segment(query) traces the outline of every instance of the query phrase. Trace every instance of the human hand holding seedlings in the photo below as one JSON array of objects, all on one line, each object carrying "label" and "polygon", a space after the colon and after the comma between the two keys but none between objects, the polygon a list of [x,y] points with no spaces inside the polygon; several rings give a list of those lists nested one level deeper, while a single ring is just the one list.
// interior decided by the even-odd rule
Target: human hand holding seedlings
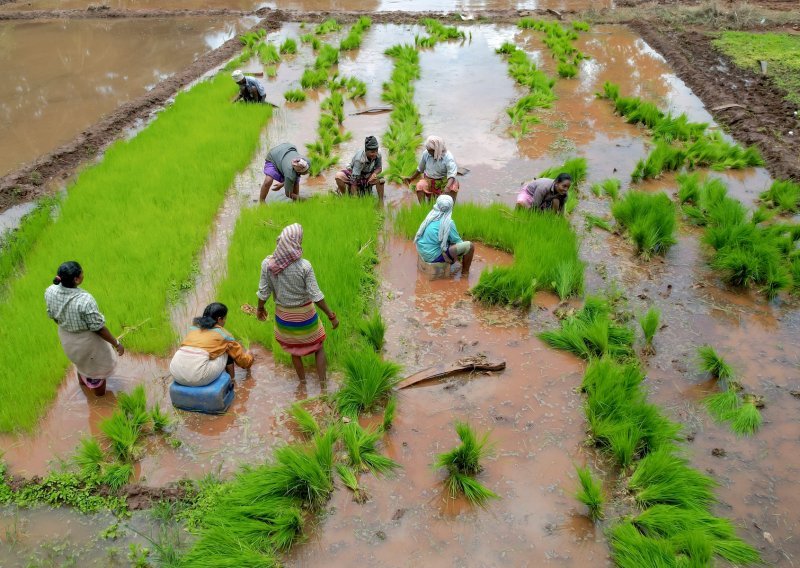
[{"label": "human hand holding seedlings", "polygon": [[265,308],[265,302],[259,299],[257,309],[256,316],[258,320],[263,321],[267,320],[267,312]]}]

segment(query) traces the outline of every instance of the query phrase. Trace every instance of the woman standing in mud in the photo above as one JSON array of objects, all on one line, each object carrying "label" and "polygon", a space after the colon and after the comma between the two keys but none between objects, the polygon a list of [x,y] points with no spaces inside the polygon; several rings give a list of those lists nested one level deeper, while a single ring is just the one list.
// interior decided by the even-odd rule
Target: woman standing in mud
[{"label": "woman standing in mud", "polygon": [[457,165],[451,153],[447,150],[443,139],[437,136],[429,136],[425,144],[425,149],[417,169],[413,175],[402,180],[408,185],[422,175],[422,179],[416,184],[416,193],[420,204],[425,200],[432,200],[443,193],[449,196],[455,201],[460,187],[456,179],[457,171]]},{"label": "woman standing in mud", "polygon": [[105,319],[92,295],[78,286],[84,281],[83,270],[77,262],[69,261],[60,265],[52,285],[45,290],[45,299],[48,316],[58,324],[58,334],[66,356],[77,368],[79,381],[98,396],[105,394],[106,380],[115,370],[117,363],[117,357],[124,353],[124,347],[111,333],[105,325]]},{"label": "woman standing in mud", "polygon": [[325,386],[327,364],[323,344],[326,337],[324,328],[319,320],[314,304],[324,312],[335,330],[339,324],[336,314],[329,308],[319,287],[311,263],[302,257],[302,246],[303,230],[301,224],[295,223],[284,228],[277,240],[275,251],[262,262],[259,286],[257,316],[259,320],[266,320],[265,303],[272,294],[275,301],[275,321],[274,330],[275,338],[284,350],[291,355],[293,365],[300,380],[305,381],[305,371],[301,357],[314,353],[317,371],[321,386]]}]

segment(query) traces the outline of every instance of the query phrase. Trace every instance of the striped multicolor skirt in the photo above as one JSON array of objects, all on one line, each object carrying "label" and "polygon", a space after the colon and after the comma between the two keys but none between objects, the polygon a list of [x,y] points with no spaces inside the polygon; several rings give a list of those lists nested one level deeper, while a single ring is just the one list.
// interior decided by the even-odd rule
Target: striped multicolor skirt
[{"label": "striped multicolor skirt", "polygon": [[304,356],[316,352],[321,348],[326,337],[325,331],[313,303],[310,303],[296,307],[286,307],[275,305],[275,322],[274,331],[276,339],[283,349],[291,355]]}]

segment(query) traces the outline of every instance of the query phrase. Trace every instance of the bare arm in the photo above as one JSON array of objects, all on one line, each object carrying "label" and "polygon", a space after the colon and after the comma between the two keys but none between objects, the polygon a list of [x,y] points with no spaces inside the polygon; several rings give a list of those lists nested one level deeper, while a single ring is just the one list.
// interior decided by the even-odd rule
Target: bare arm
[{"label": "bare arm", "polygon": [[94,332],[100,336],[104,340],[114,347],[119,355],[122,355],[124,352],[124,348],[120,342],[113,336],[106,326],[103,326],[102,328]]},{"label": "bare arm", "polygon": [[323,299],[315,303],[326,315],[330,321],[334,330],[338,327],[339,323],[338,319],[336,315],[328,306],[324,298]]}]

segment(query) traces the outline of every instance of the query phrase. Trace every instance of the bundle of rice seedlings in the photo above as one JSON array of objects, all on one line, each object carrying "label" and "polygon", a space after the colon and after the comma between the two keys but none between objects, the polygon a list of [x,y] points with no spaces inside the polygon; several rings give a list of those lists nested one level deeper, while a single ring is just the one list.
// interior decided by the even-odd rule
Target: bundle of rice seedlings
[{"label": "bundle of rice seedlings", "polygon": [[612,557],[616,566],[620,568],[667,567],[677,566],[673,545],[665,539],[647,537],[641,534],[628,519],[610,528],[608,535],[612,551]]},{"label": "bundle of rice seedlings", "polygon": [[216,526],[204,532],[182,559],[183,565],[199,568],[217,568],[224,566],[242,568],[254,568],[275,567],[279,565],[275,552],[271,549],[261,549],[247,542],[228,528]]},{"label": "bundle of rice seedlings", "polygon": [[[276,464],[264,473],[260,490],[265,494],[295,498],[299,499],[312,508],[318,508],[327,501],[333,488],[331,475],[333,463],[333,453],[331,445],[330,453],[320,452],[316,446],[300,446],[290,445],[275,449]],[[326,438],[320,436],[319,440],[326,444]]]},{"label": "bundle of rice seedlings", "polygon": [[388,473],[399,467],[398,463],[379,453],[376,447],[377,443],[383,436],[383,429],[364,429],[355,420],[341,427],[341,438],[345,446],[348,455],[349,465],[360,471],[371,471],[377,475]]},{"label": "bundle of rice seedlings", "polygon": [[526,135],[530,126],[539,122],[538,117],[532,112],[539,108],[550,108],[556,97],[552,89],[555,81],[538,69],[536,65],[527,55],[524,51],[507,42],[497,52],[508,55],[508,66],[509,74],[520,85],[527,88],[531,91],[506,110],[512,122],[517,128],[511,133],[517,138]]},{"label": "bundle of rice seedlings", "polygon": [[74,461],[80,468],[82,475],[89,477],[99,473],[102,465],[105,459],[105,455],[98,441],[93,437],[85,437],[80,440],[80,446],[74,457]]},{"label": "bundle of rice seedlings", "polygon": [[357,503],[362,504],[368,501],[369,497],[367,493],[359,484],[356,473],[349,467],[343,464],[336,464],[336,468],[340,478],[345,486],[353,492],[353,498]]},{"label": "bundle of rice seedlings", "polygon": [[303,89],[315,89],[327,83],[328,73],[327,69],[306,68],[301,77],[301,85]]},{"label": "bundle of rice seedlings", "polygon": [[638,162],[631,176],[632,181],[637,182],[644,179],[652,179],[657,178],[663,171],[677,171],[682,167],[686,158],[686,152],[680,148],[675,147],[662,141],[657,141],[654,149],[647,158]]},{"label": "bundle of rice seedlings", "polygon": [[670,143],[678,141],[689,141],[698,139],[704,135],[708,126],[708,123],[692,123],[684,113],[676,117],[669,115],[664,116],[659,122],[652,127],[654,137],[665,142]]},{"label": "bundle of rice seedlings", "polygon": [[653,305],[644,315],[640,316],[639,321],[644,335],[646,347],[652,347],[653,338],[659,326],[660,316],[660,311]]},{"label": "bundle of rice seedlings", "polygon": [[584,213],[584,217],[586,221],[585,228],[586,226],[586,230],[590,230],[594,227],[597,227],[606,231],[611,232],[612,228],[608,220],[588,213]]},{"label": "bundle of rice seedlings", "polygon": [[739,396],[733,388],[726,388],[724,391],[711,395],[703,399],[703,403],[713,418],[721,423],[732,419],[735,415],[741,403]]},{"label": "bundle of rice seedlings", "polygon": [[710,345],[704,345],[698,348],[697,352],[699,359],[699,364],[700,370],[709,374],[718,379],[725,381],[732,379],[734,375],[733,368],[720,356],[716,352]]},{"label": "bundle of rice seedlings", "polygon": [[253,49],[266,35],[266,31],[262,29],[246,33],[239,36],[240,43],[244,46]]},{"label": "bundle of rice seedlings", "polygon": [[289,102],[302,102],[306,100],[306,95],[303,91],[299,90],[289,90],[284,93],[284,98]]},{"label": "bundle of rice seedlings", "polygon": [[365,337],[376,352],[381,352],[384,346],[385,338],[386,326],[379,311],[376,310],[371,317],[367,318],[361,320],[358,325],[360,333]]},{"label": "bundle of rice seedlings", "polygon": [[340,43],[340,50],[345,51],[357,49],[361,46],[363,32],[371,27],[372,22],[370,18],[366,16],[361,16],[357,22],[351,28],[348,34]]},{"label": "bundle of rice seedlings", "polygon": [[121,409],[117,409],[111,416],[100,423],[100,429],[105,437],[110,443],[111,450],[118,459],[124,462],[129,462],[136,458],[139,452],[138,441],[142,433],[142,429],[140,424],[131,420]]},{"label": "bundle of rice seedlings", "polygon": [[388,401],[384,409],[382,424],[382,430],[387,431],[391,428],[395,417],[397,404],[397,396],[391,396]]},{"label": "bundle of rice seedlings", "polygon": [[320,24],[315,27],[314,32],[317,35],[323,35],[332,32],[341,30],[342,26],[338,23],[336,19],[330,18],[324,21]]},{"label": "bundle of rice seedlings", "polygon": [[447,468],[448,476],[445,483],[451,497],[455,498],[459,493],[464,495],[470,503],[484,506],[489,499],[500,498],[497,494],[482,485],[472,477],[482,470],[481,460],[489,456],[493,451],[488,439],[488,432],[480,436],[467,423],[457,422],[454,427],[462,444],[449,451],[438,455],[434,465],[438,468]]},{"label": "bundle of rice seedlings", "polygon": [[618,198],[621,185],[621,181],[616,178],[609,178],[599,183],[596,183],[592,185],[591,189],[594,194],[599,197],[603,194],[607,195],[614,201]]},{"label": "bundle of rice seedlings", "polygon": [[154,432],[163,432],[172,424],[172,420],[169,415],[162,410],[159,403],[157,403],[150,409],[150,419],[152,423]]},{"label": "bundle of rice seedlings", "polygon": [[297,42],[292,38],[286,38],[279,48],[280,54],[296,54],[297,50]]},{"label": "bundle of rice seedlings", "polygon": [[321,429],[318,423],[311,413],[309,412],[298,402],[292,405],[289,410],[289,413],[295,421],[300,431],[309,436],[319,435],[321,433]]},{"label": "bundle of rice seedlings", "polygon": [[127,484],[133,475],[133,466],[129,463],[112,463],[110,464],[105,464],[102,469],[102,473],[100,477],[100,482],[115,491]]},{"label": "bundle of rice seedlings", "polygon": [[257,49],[257,53],[261,62],[266,65],[272,65],[280,62],[281,58],[278,49],[274,44],[268,43],[260,43]]},{"label": "bundle of rice seedlings", "polygon": [[453,26],[445,26],[437,20],[430,18],[424,18],[421,22],[425,27],[430,36],[435,39],[436,42],[458,39],[465,39],[466,37],[464,32]]},{"label": "bundle of rice seedlings", "polygon": [[591,470],[587,467],[577,467],[576,470],[580,483],[580,488],[576,494],[576,498],[588,507],[590,519],[594,521],[604,518],[603,507],[605,500],[602,488],[602,484],[592,476]]},{"label": "bundle of rice seedlings", "polygon": [[345,377],[340,390],[334,395],[341,414],[349,416],[357,416],[360,412],[372,410],[387,398],[395,384],[400,380],[398,376],[401,369],[400,365],[385,361],[372,351],[363,350],[354,352],[344,360],[344,367]]},{"label": "bundle of rice seedlings", "polygon": [[771,207],[774,207],[784,212],[796,213],[800,208],[800,184],[787,180],[775,180],[769,189],[760,195],[760,199],[766,203]]},{"label": "bundle of rice seedlings", "polygon": [[313,50],[316,51],[322,46],[322,42],[319,38],[314,35],[309,33],[310,34],[304,34],[300,36],[301,43],[307,43],[311,44]]},{"label": "bundle of rice seedlings", "polygon": [[636,501],[642,506],[651,506],[657,504],[666,504],[689,508],[705,508],[717,501],[712,490],[718,484],[711,478],[690,467],[687,459],[675,454],[676,449],[666,446],[647,454],[637,465],[628,483],[628,487],[634,492]]},{"label": "bundle of rice seedlings", "polygon": [[512,42],[506,41],[500,47],[495,50],[496,53],[501,54],[508,55],[516,51],[517,49],[516,45]]},{"label": "bundle of rice seedlings", "polygon": [[573,21],[572,24],[573,29],[577,31],[588,31],[590,30],[590,26],[587,22],[581,21]]},{"label": "bundle of rice seedlings", "polygon": [[740,406],[734,411],[731,420],[731,427],[735,434],[742,436],[754,434],[760,427],[762,422],[761,414],[753,397],[745,396]]},{"label": "bundle of rice seedlings", "polygon": [[578,71],[577,67],[575,64],[567,62],[565,63],[563,62],[558,64],[557,69],[559,76],[566,78],[571,78],[576,76]]},{"label": "bundle of rice seedlings", "polygon": [[664,194],[660,193],[652,194],[639,191],[629,191],[623,198],[615,202],[612,208],[612,213],[619,224],[624,227],[637,248],[637,252],[647,260],[654,254],[665,254],[670,247],[677,242],[674,235],[676,226],[675,207],[671,200]]},{"label": "bundle of rice seedlings", "polygon": [[366,95],[367,91],[367,87],[365,83],[359,79],[353,77],[349,77],[345,83],[345,87],[348,99],[353,99],[362,98]]}]

